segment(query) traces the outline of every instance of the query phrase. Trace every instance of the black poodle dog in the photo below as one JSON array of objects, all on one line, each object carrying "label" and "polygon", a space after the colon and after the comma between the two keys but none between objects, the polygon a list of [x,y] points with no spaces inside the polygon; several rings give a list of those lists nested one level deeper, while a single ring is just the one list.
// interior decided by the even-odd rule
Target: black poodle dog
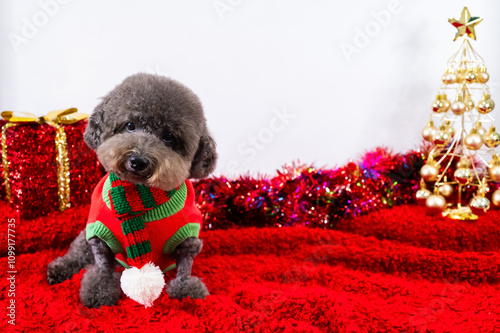
[{"label": "black poodle dog", "polygon": [[[188,179],[206,177],[214,170],[217,158],[215,143],[207,130],[205,118],[200,100],[190,89],[176,81],[162,76],[139,73],[127,78],[109,93],[95,109],[89,120],[83,139],[90,148],[96,151],[98,158],[108,173],[94,191],[88,225],[72,243],[66,255],[57,258],[48,265],[47,275],[49,284],[53,285],[69,279],[83,268],[87,269],[81,283],[80,298],[86,307],[97,307],[116,304],[121,296],[121,288],[126,292],[123,280],[115,268],[116,260],[126,267],[136,266],[141,269],[150,260],[152,265],[170,264],[167,269],[177,268],[177,277],[167,284],[166,291],[171,298],[204,298],[209,292],[200,279],[191,275],[192,260],[202,250],[202,241],[198,238],[201,222],[201,215],[195,206],[192,186]],[[158,224],[169,219],[176,219],[167,226]],[[105,218],[112,222],[104,223]]]}]

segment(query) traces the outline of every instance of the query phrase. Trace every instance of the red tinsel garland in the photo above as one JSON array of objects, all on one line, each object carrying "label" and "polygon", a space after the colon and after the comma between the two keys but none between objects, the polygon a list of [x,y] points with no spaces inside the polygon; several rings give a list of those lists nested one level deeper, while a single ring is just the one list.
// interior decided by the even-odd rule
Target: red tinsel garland
[{"label": "red tinsel garland", "polygon": [[[334,169],[318,169],[313,166],[294,164],[285,166],[275,177],[257,179],[245,176],[232,180],[222,177],[209,178],[196,183],[195,188],[198,194],[198,205],[205,217],[204,229],[217,229],[238,226],[274,226],[278,227],[299,225],[312,227],[333,228],[338,220],[347,217],[352,217],[382,208],[413,202],[415,192],[419,189],[420,170],[425,161],[430,146],[424,144],[421,149],[413,150],[398,155],[386,148],[380,147],[365,153],[357,163],[350,161],[347,165]],[[462,197],[465,205],[474,194],[476,187],[467,186]],[[455,164],[448,171],[449,179],[453,179],[453,172],[457,169]],[[491,181],[489,195],[500,185]],[[431,192],[434,185],[430,183],[426,185]]]},{"label": "red tinsel garland", "polygon": [[424,154],[422,150],[415,150],[402,154],[395,154],[384,148],[378,148],[365,154],[358,163],[351,161],[345,166],[334,169],[318,169],[311,166],[296,164],[285,166],[275,177],[267,179],[256,179],[246,176],[236,180],[229,180],[223,176],[198,181],[195,186],[198,197],[198,204],[205,217],[205,229],[217,229],[238,226],[282,226],[303,225],[313,227],[332,228],[338,219],[361,214],[377,209],[407,203],[413,200],[414,193],[418,188],[419,171],[424,162]]}]

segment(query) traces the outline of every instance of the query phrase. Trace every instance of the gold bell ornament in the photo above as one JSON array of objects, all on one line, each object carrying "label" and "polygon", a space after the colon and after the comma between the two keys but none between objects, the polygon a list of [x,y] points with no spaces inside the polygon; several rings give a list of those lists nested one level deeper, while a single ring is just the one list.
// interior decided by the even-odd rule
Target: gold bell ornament
[{"label": "gold bell ornament", "polygon": [[488,167],[488,172],[490,176],[491,179],[496,182],[500,182],[500,158],[497,153],[492,156],[492,160],[490,162],[491,167]]},{"label": "gold bell ornament", "polygon": [[439,165],[436,165],[436,163],[431,156],[429,158],[426,164],[422,167],[420,172],[421,176],[424,181],[431,182],[436,180],[439,174]]},{"label": "gold bell ornament", "polygon": [[490,200],[483,196],[477,196],[470,200],[469,206],[472,212],[473,213],[477,215],[484,215],[490,207]]},{"label": "gold bell ornament", "polygon": [[436,215],[442,212],[446,206],[446,201],[444,197],[438,193],[438,191],[436,187],[434,194],[430,195],[427,199],[426,202],[426,209],[428,214],[431,215]]},{"label": "gold bell ornament", "polygon": [[438,94],[433,102],[431,106],[432,111],[436,113],[440,113],[448,111],[450,107],[450,103],[447,98],[446,94]]},{"label": "gold bell ornament", "polygon": [[446,131],[447,130],[450,134],[451,138],[453,138],[455,134],[455,130],[450,120],[446,120],[444,124],[445,124]]},{"label": "gold bell ornament", "polygon": [[460,67],[457,72],[456,74],[457,80],[456,82],[458,83],[462,83],[464,81],[465,73],[465,69],[464,67]]},{"label": "gold bell ornament", "polygon": [[445,125],[446,124],[441,124],[441,125],[434,138],[434,143],[438,146],[447,146],[450,141],[452,137],[450,133],[447,129]]},{"label": "gold bell ornament", "polygon": [[444,109],[443,110],[442,112],[446,112],[450,109],[451,105],[451,102],[447,99],[447,95],[445,94],[441,94],[441,101],[443,104]]},{"label": "gold bell ornament", "polygon": [[475,70],[473,68],[469,68],[466,73],[464,77],[465,81],[468,83],[473,83],[475,82],[477,77],[476,74]]},{"label": "gold bell ornament", "polygon": [[495,106],[494,102],[491,99],[491,98],[490,94],[486,93],[484,93],[482,97],[482,100],[478,103],[476,108],[479,113],[483,114],[487,114],[493,110]]},{"label": "gold bell ornament", "polygon": [[475,126],[479,135],[483,138],[483,143],[484,141],[484,136],[487,132],[487,130],[482,126],[482,122],[481,121],[477,121]]},{"label": "gold bell ornament", "polygon": [[452,112],[456,115],[460,115],[464,113],[467,109],[466,105],[463,100],[463,96],[462,95],[458,95],[455,101],[453,103],[452,102],[450,107]]},{"label": "gold bell ornament", "polygon": [[500,135],[496,130],[495,126],[491,124],[489,132],[484,135],[483,138],[485,145],[490,148],[496,148],[500,143]]},{"label": "gold bell ornament", "polygon": [[415,198],[418,205],[425,206],[427,198],[431,195],[431,193],[426,187],[425,183],[423,179],[421,179],[420,184],[420,188],[415,194]]},{"label": "gold bell ornament", "polygon": [[494,191],[492,195],[492,199],[491,201],[495,207],[500,207],[500,189],[498,189]]},{"label": "gold bell ornament", "polygon": [[439,186],[439,194],[446,198],[450,198],[453,194],[454,190],[453,186],[450,184],[444,184]]},{"label": "gold bell ornament", "polygon": [[487,72],[486,67],[482,66],[484,67],[479,68],[477,76],[477,81],[480,83],[484,83],[488,82],[489,78],[489,74]]},{"label": "gold bell ornament", "polygon": [[447,69],[445,73],[442,77],[442,82],[445,84],[453,84],[457,82],[457,75],[455,74],[453,69]]},{"label": "gold bell ornament", "polygon": [[454,172],[454,177],[457,182],[462,185],[465,185],[472,181],[473,177],[473,171],[469,168],[469,164],[464,160],[468,158],[467,157],[463,157],[460,163],[460,167]]},{"label": "gold bell ornament", "polygon": [[429,121],[427,125],[422,131],[422,137],[423,137],[425,141],[432,142],[434,141],[434,138],[437,132],[437,128],[434,126],[433,121]]},{"label": "gold bell ornament", "polygon": [[463,167],[470,168],[471,165],[469,160],[470,159],[465,156],[464,156],[460,158],[461,159],[457,161],[454,166],[455,166],[455,170],[456,169]]},{"label": "gold bell ornament", "polygon": [[479,150],[483,144],[483,139],[481,135],[478,132],[477,128],[474,126],[471,131],[470,134],[465,137],[464,142],[465,146],[470,150]]},{"label": "gold bell ornament", "polygon": [[483,178],[483,184],[480,185],[478,190],[478,194],[469,202],[469,206],[472,212],[473,213],[477,215],[484,215],[490,207],[490,201],[485,196],[487,189]]},{"label": "gold bell ornament", "polygon": [[470,111],[474,109],[475,105],[472,99],[470,94],[468,92],[465,96],[464,101],[466,108],[467,111]]}]

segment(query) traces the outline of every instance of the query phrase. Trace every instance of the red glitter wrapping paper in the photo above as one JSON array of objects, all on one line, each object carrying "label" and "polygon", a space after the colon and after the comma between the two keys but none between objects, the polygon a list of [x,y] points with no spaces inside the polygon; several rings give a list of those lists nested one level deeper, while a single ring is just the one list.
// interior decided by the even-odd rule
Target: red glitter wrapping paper
[{"label": "red glitter wrapping paper", "polygon": [[[56,128],[48,124],[28,123],[11,127],[6,132],[7,159],[9,163],[9,172],[8,179],[10,184],[12,196],[11,203],[23,218],[33,218],[58,209],[58,189],[57,176],[58,164],[56,158],[57,153],[55,143]],[[80,121],[73,124],[63,125],[66,134],[70,181],[70,200],[71,206],[77,206],[90,202],[92,190],[102,176],[104,172],[95,154],[83,141],[83,135],[87,122]],[[2,195],[5,199],[5,188],[4,171],[2,167]],[[4,125],[6,121],[1,121],[0,126]]]}]

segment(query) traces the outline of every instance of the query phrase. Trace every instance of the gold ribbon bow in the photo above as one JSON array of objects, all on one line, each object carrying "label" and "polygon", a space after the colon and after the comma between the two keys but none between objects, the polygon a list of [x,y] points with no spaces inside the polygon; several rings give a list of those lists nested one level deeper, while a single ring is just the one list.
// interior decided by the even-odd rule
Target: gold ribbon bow
[{"label": "gold ribbon bow", "polygon": [[54,124],[72,124],[84,119],[85,119],[89,116],[84,113],[78,113],[76,108],[65,109],[52,111],[48,112],[47,115],[40,117],[28,112],[14,111],[5,111],[0,114],[3,119],[8,121],[12,123],[31,123],[35,122],[41,124],[45,123]]},{"label": "gold ribbon bow", "polygon": [[56,133],[55,142],[57,154],[56,158],[58,165],[58,172],[57,176],[58,184],[59,211],[63,211],[70,207],[70,193],[69,160],[67,156],[67,144],[66,135],[64,128],[61,124],[72,124],[89,117],[84,113],[78,113],[76,108],[70,108],[68,109],[58,110],[47,113],[47,115],[40,117],[28,112],[21,112],[5,111],[0,114],[3,119],[8,121],[2,128],[1,140],[2,148],[2,162],[4,175],[6,194],[6,198],[10,203],[12,199],[11,190],[11,186],[9,180],[9,163],[7,157],[6,132],[8,128],[21,124],[32,123],[36,123],[41,124],[46,123],[56,128]]}]

